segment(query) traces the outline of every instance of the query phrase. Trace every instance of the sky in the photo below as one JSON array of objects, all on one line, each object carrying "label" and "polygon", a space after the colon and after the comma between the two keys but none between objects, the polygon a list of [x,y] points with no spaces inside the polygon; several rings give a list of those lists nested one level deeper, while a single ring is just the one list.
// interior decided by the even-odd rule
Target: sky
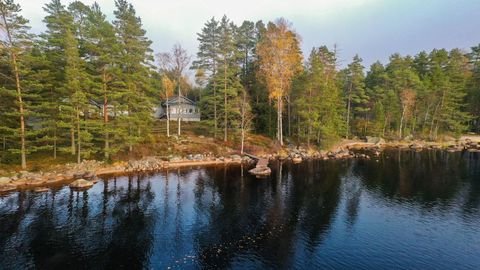
[{"label": "sky", "polygon": [[[268,22],[283,17],[290,21],[302,40],[301,45],[304,55],[308,55],[312,47],[326,45],[330,47],[337,43],[341,66],[346,66],[357,53],[363,58],[366,67],[378,60],[386,64],[390,55],[394,53],[414,55],[423,50],[429,51],[435,48],[460,48],[466,51],[471,47],[480,44],[480,0],[234,0],[130,0],[141,19],[148,36],[153,42],[152,48],[155,53],[169,51],[175,43],[179,43],[194,56],[197,51],[198,44],[196,37],[206,21],[213,17],[220,19],[224,14],[238,25],[244,20]],[[23,15],[30,20],[33,32],[40,33],[46,28],[41,19],[46,15],[42,7],[50,0],[15,0],[23,7]],[[108,19],[113,20],[114,0],[97,0]],[[95,0],[82,0],[86,4],[92,4]],[[62,0],[66,6],[72,0]]]}]

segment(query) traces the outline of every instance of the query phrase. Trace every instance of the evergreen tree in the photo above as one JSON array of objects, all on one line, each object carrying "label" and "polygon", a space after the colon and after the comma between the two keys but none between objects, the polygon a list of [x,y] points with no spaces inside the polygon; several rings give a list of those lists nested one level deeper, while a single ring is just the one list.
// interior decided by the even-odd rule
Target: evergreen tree
[{"label": "evergreen tree", "polygon": [[[72,113],[72,109],[69,103],[71,96],[66,90],[65,85],[66,77],[65,73],[66,59],[65,55],[66,37],[68,29],[72,32],[73,24],[73,19],[59,0],[53,0],[44,6],[44,10],[47,14],[43,21],[46,23],[47,30],[41,36],[42,39],[40,45],[42,51],[45,55],[47,62],[45,68],[49,74],[50,84],[47,91],[42,92],[42,98],[43,116],[41,120],[42,126],[47,133],[48,138],[51,138],[51,142],[54,158],[57,158],[57,149],[68,151],[73,155],[76,151],[74,130],[71,122]],[[67,140],[71,143],[69,147],[62,147]]]},{"label": "evergreen tree", "polygon": [[366,89],[367,94],[369,97],[369,105],[371,113],[371,116],[373,123],[370,134],[378,136],[385,136],[385,132],[389,124],[392,117],[390,107],[392,107],[391,101],[388,94],[391,90],[387,89],[387,74],[385,68],[381,63],[377,61],[371,65],[365,79]]},{"label": "evergreen tree", "polygon": [[218,57],[219,61],[218,66],[218,73],[215,79],[222,88],[223,95],[224,99],[223,108],[222,107],[224,117],[223,121],[224,135],[224,141],[227,141],[228,137],[229,113],[239,113],[238,107],[235,109],[237,102],[228,103],[229,99],[234,99],[238,97],[238,93],[241,88],[239,77],[238,66],[239,52],[237,49],[234,38],[234,32],[236,27],[232,24],[226,16],[223,16],[219,26],[219,42]]},{"label": "evergreen tree", "polygon": [[125,0],[115,0],[116,9],[114,13],[116,19],[113,24],[114,24],[120,52],[119,61],[121,71],[119,76],[122,86],[119,90],[120,94],[119,103],[120,104],[114,113],[118,117],[116,133],[121,136],[122,140],[128,147],[131,152],[133,149],[133,145],[140,142],[150,131],[149,127],[152,120],[152,97],[155,95],[149,80],[151,61],[153,61],[152,50],[150,49],[151,41],[145,36],[146,32],[142,27],[141,19],[136,16],[135,8]]},{"label": "evergreen tree", "polygon": [[401,139],[404,134],[404,130],[407,125],[406,121],[411,121],[409,131],[412,132],[416,117],[413,107],[416,102],[417,93],[421,83],[420,79],[414,69],[412,68],[413,64],[413,60],[410,56],[403,57],[398,54],[395,54],[390,57],[390,62],[386,68],[388,76],[387,84],[389,89],[393,91],[393,93],[397,98],[397,102],[392,104],[391,108],[396,114],[396,124],[398,128],[398,135]]},{"label": "evergreen tree", "polygon": [[468,94],[466,99],[468,103],[468,110],[472,117],[471,127],[473,131],[480,132],[480,44],[471,48],[471,51],[468,55],[469,61],[471,66],[471,70],[472,74],[467,86]]},{"label": "evergreen tree", "polygon": [[443,130],[459,135],[467,130],[467,124],[470,118],[469,114],[465,110],[466,105],[465,102],[465,98],[467,94],[466,89],[466,85],[470,75],[468,68],[468,58],[458,49],[454,49],[449,52],[448,59],[448,63],[444,70],[449,78],[442,94],[442,98],[439,109],[439,116],[435,130],[435,139],[438,135],[438,130],[443,128]]},{"label": "evergreen tree", "polygon": [[[217,81],[214,79],[218,72],[219,58],[218,54],[220,38],[219,37],[219,22],[212,18],[205,24],[200,33],[197,34],[197,39],[199,42],[199,48],[197,54],[197,59],[192,64],[193,69],[201,70],[206,73],[206,77],[208,77],[208,81],[206,92],[201,101],[202,105],[202,115],[208,118],[213,118],[214,126],[214,137],[217,137],[218,120],[217,105],[218,107],[217,86]],[[210,108],[213,107],[213,117],[212,117]]]},{"label": "evergreen tree", "polygon": [[[306,129],[303,136],[299,133],[299,137],[306,139],[308,145],[313,138],[324,147],[338,139],[343,129],[343,121],[342,119],[344,103],[343,103],[340,89],[337,84],[336,55],[336,51],[331,51],[325,46],[317,48],[313,48],[308,59],[303,80],[300,80],[300,85],[296,89],[294,96],[296,99],[295,107],[301,121],[299,124]],[[298,130],[302,129],[299,125]],[[295,83],[299,83],[298,79]]]},{"label": "evergreen tree", "polygon": [[0,1],[0,27],[3,32],[4,37],[0,41],[0,45],[2,50],[2,54],[9,59],[10,70],[8,79],[14,82],[14,85],[8,85],[11,83],[4,85],[0,91],[8,96],[15,98],[15,102],[10,101],[11,108],[16,107],[18,113],[10,114],[8,112],[2,116],[9,119],[9,116],[14,116],[19,120],[17,125],[8,127],[8,120],[6,119],[0,123],[0,128],[5,132],[10,128],[17,129],[18,126],[20,144],[21,166],[23,170],[27,167],[26,158],[27,153],[26,140],[27,135],[26,126],[25,92],[22,83],[23,61],[22,56],[28,53],[32,37],[28,32],[29,28],[28,21],[20,15],[21,9],[19,5],[14,3],[13,0]]},{"label": "evergreen tree", "polygon": [[123,85],[117,81],[120,78],[119,47],[115,34],[115,30],[112,24],[107,21],[98,4],[96,2],[88,11],[85,23],[84,43],[85,57],[87,60],[87,71],[91,79],[91,85],[90,98],[100,105],[101,110],[99,116],[102,118],[103,122],[99,132],[99,141],[103,141],[103,150],[104,158],[108,160],[111,154],[115,153],[120,150],[119,136],[116,134],[115,129],[117,118],[110,119],[114,113],[112,109],[120,106],[120,92],[118,89]]},{"label": "evergreen tree", "polygon": [[69,102],[68,102],[72,111],[71,122],[71,128],[76,136],[76,147],[77,163],[81,163],[82,156],[87,156],[90,154],[91,146],[90,141],[92,137],[86,128],[88,114],[88,98],[84,87],[81,82],[85,82],[85,75],[84,68],[81,61],[78,50],[78,44],[72,32],[67,28],[65,39],[65,86],[65,91],[70,94]]},{"label": "evergreen tree", "polygon": [[368,97],[365,90],[365,79],[364,68],[362,64],[362,59],[356,54],[353,59],[352,63],[350,63],[345,71],[345,76],[344,89],[345,93],[347,110],[346,115],[346,138],[348,139],[351,132],[351,119],[358,115],[364,114],[369,111],[367,106],[368,102]]}]

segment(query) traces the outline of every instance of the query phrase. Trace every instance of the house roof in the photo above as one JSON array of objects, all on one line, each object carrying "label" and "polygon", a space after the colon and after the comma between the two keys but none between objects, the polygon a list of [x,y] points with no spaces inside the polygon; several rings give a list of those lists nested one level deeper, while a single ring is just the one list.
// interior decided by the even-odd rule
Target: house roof
[{"label": "house roof", "polygon": [[[171,105],[183,104],[196,105],[196,103],[190,99],[182,95],[179,97],[180,96],[175,96],[171,97],[168,101],[168,105],[170,106]],[[166,106],[167,102],[166,101],[161,104],[165,106]]]}]

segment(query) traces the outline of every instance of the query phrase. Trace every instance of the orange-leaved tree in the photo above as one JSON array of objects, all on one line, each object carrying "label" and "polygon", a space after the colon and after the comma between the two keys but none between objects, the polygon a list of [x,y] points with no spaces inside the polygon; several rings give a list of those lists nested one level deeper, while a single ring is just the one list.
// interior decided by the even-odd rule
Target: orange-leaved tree
[{"label": "orange-leaved tree", "polygon": [[302,71],[302,55],[299,44],[299,37],[291,27],[290,23],[286,19],[280,18],[274,23],[270,22],[265,33],[257,46],[257,54],[259,58],[259,74],[261,78],[265,83],[269,92],[269,98],[275,101],[277,108],[277,140],[283,146],[283,123],[282,119],[283,103],[283,99],[288,96],[294,76]]}]

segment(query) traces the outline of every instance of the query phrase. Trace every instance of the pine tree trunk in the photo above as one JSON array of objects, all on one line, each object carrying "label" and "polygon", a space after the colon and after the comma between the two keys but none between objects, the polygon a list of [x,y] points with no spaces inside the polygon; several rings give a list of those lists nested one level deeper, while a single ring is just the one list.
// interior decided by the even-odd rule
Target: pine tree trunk
[{"label": "pine tree trunk", "polygon": [[25,128],[24,106],[21,87],[20,82],[19,70],[17,62],[17,58],[16,54],[13,49],[13,42],[11,34],[9,25],[7,21],[5,12],[6,11],[2,10],[2,17],[4,22],[4,26],[7,36],[10,47],[10,52],[12,64],[14,71],[16,87],[18,106],[20,117],[20,130],[21,152],[21,168],[25,170],[27,166],[26,161],[26,146],[25,139],[26,135]]},{"label": "pine tree trunk", "polygon": [[55,127],[54,131],[53,146],[53,154],[55,160],[57,157],[57,131]]},{"label": "pine tree trunk", "polygon": [[228,134],[227,133],[228,126],[227,119],[228,116],[227,111],[227,73],[226,75],[227,68],[226,64],[226,60],[225,58],[224,65],[224,140],[226,143]]},{"label": "pine tree trunk", "polygon": [[76,119],[77,137],[77,163],[80,163],[81,161],[81,143],[80,126],[80,114],[78,106],[76,108]]},{"label": "pine tree trunk", "polygon": [[109,160],[109,135],[108,124],[109,120],[108,113],[108,101],[107,90],[106,73],[104,68],[102,76],[104,97],[103,111],[104,121],[105,142],[104,143],[104,154],[105,160]]},{"label": "pine tree trunk", "polygon": [[75,131],[73,125],[73,124],[72,122],[72,127],[70,128],[71,142],[71,155],[75,155],[76,151],[75,136]]},{"label": "pine tree trunk", "polygon": [[425,126],[427,122],[428,118],[429,108],[430,110],[430,104],[428,104],[425,114],[424,120],[422,124],[422,128],[421,132],[423,133],[425,130]]},{"label": "pine tree trunk", "polygon": [[402,132],[404,117],[406,108],[407,107],[403,106],[402,111],[400,123],[398,135],[401,140],[402,138]]},{"label": "pine tree trunk", "polygon": [[246,104],[247,100],[246,99],[246,94],[244,90],[243,92],[243,100],[241,110],[241,153],[243,156],[244,150],[245,131],[246,127]]},{"label": "pine tree trunk", "polygon": [[24,169],[27,167],[26,160],[25,129],[24,108],[21,89],[20,84],[19,72],[15,53],[12,52],[12,62],[14,67],[15,77],[17,92],[18,103],[20,116],[20,129],[21,151],[21,168]]},{"label": "pine tree trunk", "polygon": [[214,83],[213,81],[214,89],[214,96],[213,94],[214,100],[214,138],[218,137],[217,136],[217,107],[216,90],[216,81],[214,76]]},{"label": "pine tree trunk", "polygon": [[382,137],[385,137],[385,133],[388,122],[388,116],[385,116],[385,117],[382,133]]},{"label": "pine tree trunk", "polygon": [[435,107],[434,113],[433,111],[432,119],[430,125],[429,137],[432,139],[433,139],[433,133],[435,121],[437,117],[437,113],[440,103]]},{"label": "pine tree trunk", "polygon": [[351,94],[353,82],[351,82],[350,85],[348,93],[347,109],[346,130],[346,139],[350,138],[349,137],[350,127],[350,122],[351,104]]},{"label": "pine tree trunk", "polygon": [[[307,132],[307,145],[310,146],[310,143],[312,131],[312,125],[309,123],[307,123],[308,127]],[[311,115],[311,107],[312,93],[312,89],[313,88],[309,87],[309,96],[310,100],[311,101],[307,102],[308,110],[308,117],[312,116]]]}]

